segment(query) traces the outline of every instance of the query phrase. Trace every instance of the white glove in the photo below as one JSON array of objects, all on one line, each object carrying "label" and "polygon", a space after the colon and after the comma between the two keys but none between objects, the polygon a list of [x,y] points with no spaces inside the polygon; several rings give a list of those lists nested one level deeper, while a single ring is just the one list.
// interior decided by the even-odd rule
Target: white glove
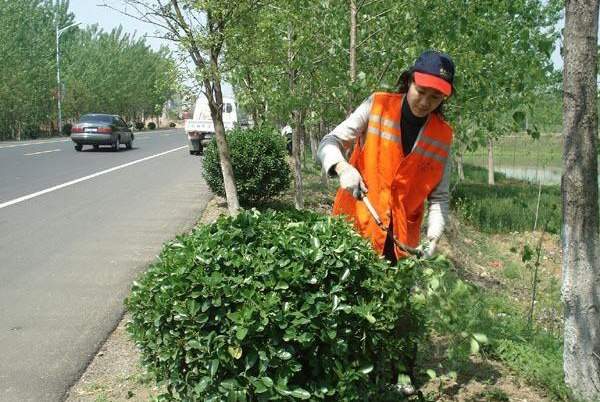
[{"label": "white glove", "polygon": [[444,230],[447,213],[447,203],[433,202],[429,204],[427,232],[427,240],[420,245],[419,249],[423,251],[425,258],[431,258],[434,256],[438,242]]},{"label": "white glove", "polygon": [[435,255],[436,250],[439,239],[439,237],[435,237],[431,238],[428,238],[425,242],[421,243],[417,249],[422,251],[423,253],[423,257],[428,259],[431,258]]},{"label": "white glove", "polygon": [[340,183],[340,187],[348,191],[352,194],[354,198],[358,199],[362,199],[363,194],[367,193],[367,189],[361,176],[357,169],[347,162],[345,161],[340,161],[335,165],[335,170],[339,177]]}]

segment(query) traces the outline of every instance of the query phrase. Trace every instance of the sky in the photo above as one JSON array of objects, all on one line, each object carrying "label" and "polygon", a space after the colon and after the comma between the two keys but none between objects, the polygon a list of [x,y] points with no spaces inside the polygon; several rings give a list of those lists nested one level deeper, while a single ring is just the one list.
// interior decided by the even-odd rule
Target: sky
[{"label": "sky", "polygon": [[[166,41],[153,37],[157,28],[149,24],[145,23],[124,15],[115,10],[99,5],[102,4],[107,4],[117,9],[126,10],[121,0],[70,0],[70,10],[74,13],[76,22],[80,22],[84,25],[92,25],[98,23],[103,30],[108,31],[122,25],[125,32],[132,33],[136,33],[136,37],[146,36],[147,43],[153,48],[157,50],[160,48],[161,44],[169,46],[174,45]],[[556,68],[562,69],[563,63],[557,44],[552,55],[552,60]],[[557,25],[560,30],[564,25],[564,18]]]},{"label": "sky", "polygon": [[75,16],[75,22],[81,22],[83,27],[97,23],[105,31],[110,31],[122,24],[124,31],[132,34],[136,32],[136,37],[140,37],[148,35],[146,42],[157,50],[160,48],[161,44],[168,45],[167,41],[152,37],[157,29],[153,26],[122,14],[116,10],[106,7],[100,5],[107,4],[117,9],[126,10],[126,8],[120,0],[70,0],[70,10]]}]

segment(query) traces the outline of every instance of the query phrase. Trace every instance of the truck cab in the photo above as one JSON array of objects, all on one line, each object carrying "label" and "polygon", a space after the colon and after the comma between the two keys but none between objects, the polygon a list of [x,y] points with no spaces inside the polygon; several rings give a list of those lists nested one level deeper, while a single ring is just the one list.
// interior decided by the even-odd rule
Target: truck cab
[{"label": "truck cab", "polygon": [[[208,102],[205,96],[201,94],[196,101],[192,118],[184,120],[184,127],[188,140],[189,150],[190,154],[201,155],[204,147],[211,141],[215,134],[215,131]],[[223,122],[226,131],[234,128],[238,121],[235,99],[231,97],[223,97]]]}]

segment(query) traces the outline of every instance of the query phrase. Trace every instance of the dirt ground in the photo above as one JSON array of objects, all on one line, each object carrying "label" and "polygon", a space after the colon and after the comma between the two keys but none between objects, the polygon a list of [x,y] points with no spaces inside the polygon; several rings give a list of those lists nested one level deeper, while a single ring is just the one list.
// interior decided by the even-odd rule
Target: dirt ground
[{"label": "dirt ground", "polygon": [[[67,396],[66,402],[145,401],[154,399],[160,392],[151,378],[139,364],[139,353],[124,329],[129,318],[126,314],[115,330],[100,349],[78,382],[72,387]],[[452,222],[439,249],[453,261],[463,277],[483,287],[509,288],[511,264],[522,264],[520,251],[525,243],[535,246],[541,233],[497,235],[484,239],[477,232],[461,226],[456,222]],[[485,402],[539,402],[550,401],[543,392],[524,383],[499,362],[474,356],[469,367],[455,379],[439,378],[430,381],[422,390],[429,400],[445,401]],[[544,251],[539,270],[545,275],[560,277],[560,247],[557,237],[546,235],[543,241]],[[226,204],[222,198],[214,198],[208,205],[200,221],[204,223],[212,222],[221,214],[226,213]],[[512,297],[527,303],[526,292],[514,289]]]}]

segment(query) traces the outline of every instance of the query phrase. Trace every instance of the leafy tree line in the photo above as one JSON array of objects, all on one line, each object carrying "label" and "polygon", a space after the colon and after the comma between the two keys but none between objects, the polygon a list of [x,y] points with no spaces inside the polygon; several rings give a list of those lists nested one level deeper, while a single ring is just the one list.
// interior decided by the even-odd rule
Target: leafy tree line
[{"label": "leafy tree line", "polygon": [[[104,32],[96,26],[84,30],[74,27],[64,32],[60,38],[63,121],[76,120],[82,113],[95,112],[123,114],[128,120],[135,120],[160,114],[164,103],[174,91],[176,69],[166,47],[154,52],[143,40],[123,33],[120,27],[110,32]],[[57,1],[45,0],[24,0],[20,1],[0,0],[0,117],[0,140],[32,138],[57,132],[57,102],[58,90],[56,76],[56,25],[61,28],[74,23],[74,15],[68,12],[69,5],[68,0]]]},{"label": "leafy tree line", "polygon": [[[554,28],[562,6],[556,1],[522,0],[483,1],[453,0],[443,2],[370,0],[303,2],[281,0],[269,2],[255,13],[236,23],[231,30],[223,65],[224,75],[233,83],[238,100],[250,111],[258,122],[290,122],[301,136],[305,128],[313,135],[322,135],[325,127],[330,128],[339,122],[370,93],[377,90],[396,91],[399,77],[422,51],[432,48],[448,52],[457,64],[456,93],[446,108],[446,116],[456,130],[455,155],[486,144],[495,138],[516,129],[514,115],[532,117],[535,103],[547,94],[550,86],[556,84],[550,57],[557,34]],[[535,134],[537,127],[531,126],[530,133]]]}]

